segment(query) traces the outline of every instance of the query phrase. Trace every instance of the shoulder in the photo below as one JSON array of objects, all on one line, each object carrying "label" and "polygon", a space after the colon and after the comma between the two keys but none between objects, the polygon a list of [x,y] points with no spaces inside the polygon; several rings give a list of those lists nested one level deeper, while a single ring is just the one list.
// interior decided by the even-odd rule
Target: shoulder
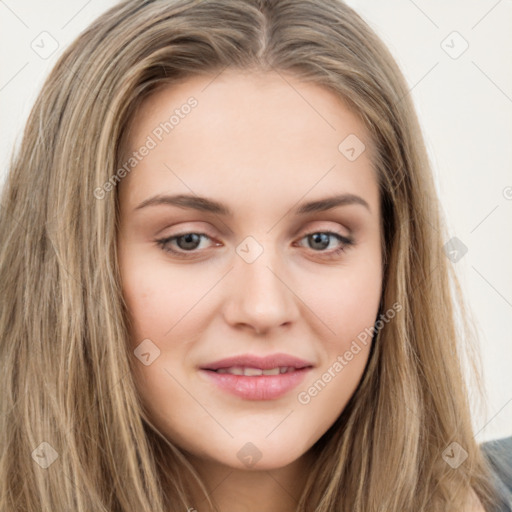
[{"label": "shoulder", "polygon": [[508,512],[512,511],[512,436],[505,438],[486,442],[481,444],[480,447],[483,454],[489,462],[494,473],[496,485],[500,493],[503,500],[503,506],[496,512]]}]

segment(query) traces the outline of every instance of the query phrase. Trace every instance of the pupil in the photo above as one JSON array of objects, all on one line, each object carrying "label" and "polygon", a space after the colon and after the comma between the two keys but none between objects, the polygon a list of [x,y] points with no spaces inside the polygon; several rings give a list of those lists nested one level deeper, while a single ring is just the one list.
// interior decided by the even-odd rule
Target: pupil
[{"label": "pupil", "polygon": [[[323,249],[325,249],[329,244],[329,235],[325,233],[316,233],[312,235],[309,235],[309,239],[311,243],[312,240],[312,248]],[[316,243],[320,244],[320,247],[314,247]]]},{"label": "pupil", "polygon": [[[185,250],[189,249],[195,249],[199,244],[200,240],[200,236],[198,234],[192,233],[188,233],[190,234],[183,235],[177,238],[176,242],[180,248]],[[184,240],[185,244],[179,242],[183,240]]]}]

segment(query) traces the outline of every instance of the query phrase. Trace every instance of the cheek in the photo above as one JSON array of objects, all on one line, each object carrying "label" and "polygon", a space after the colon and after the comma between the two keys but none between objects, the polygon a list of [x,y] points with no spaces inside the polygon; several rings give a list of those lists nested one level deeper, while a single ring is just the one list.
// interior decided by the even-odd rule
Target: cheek
[{"label": "cheek", "polygon": [[331,427],[343,411],[356,389],[362,377],[371,346],[369,340],[366,344],[358,342],[347,343],[342,349],[332,353],[327,362],[315,375],[315,377],[308,382],[299,390],[296,398],[298,415],[304,418],[304,424],[308,424],[311,444],[315,442]]},{"label": "cheek", "polygon": [[132,343],[138,344],[142,339],[153,336],[161,340],[173,327],[204,294],[205,285],[199,280],[191,276],[180,267],[173,267],[160,261],[150,261],[139,259],[135,253],[122,260],[121,268],[122,282],[122,292],[127,304],[132,326]]},{"label": "cheek", "polygon": [[305,282],[302,286],[301,295],[305,301],[321,320],[324,327],[323,334],[319,335],[319,339],[323,339],[328,346],[336,347],[342,350],[354,338],[367,327],[372,326],[376,319],[381,298],[382,284],[382,276],[380,263],[375,257],[370,260],[364,260],[346,268],[341,268],[336,272],[325,273],[325,277],[321,275],[315,277],[315,285],[311,287],[311,281]]},{"label": "cheek", "polygon": [[323,313],[322,319],[329,328],[323,331],[329,334],[317,337],[323,358],[320,366],[312,377],[301,386],[296,397],[299,409],[306,417],[315,418],[311,423],[311,440],[317,439],[331,426],[342,412],[355,391],[362,377],[368,360],[381,294],[381,277],[380,268],[377,264],[374,268],[366,267],[365,271],[342,276],[336,281],[324,286],[322,295],[317,294],[316,310]]},{"label": "cheek", "polygon": [[298,403],[311,413],[315,413],[318,420],[318,433],[327,428],[343,410],[359,383],[368,359],[381,296],[382,269],[377,254],[361,260],[357,263],[334,274],[331,271],[330,280],[317,279],[315,287],[304,287],[303,292],[309,303],[327,328],[317,338],[322,347],[323,358],[318,372],[302,386],[297,397]]}]

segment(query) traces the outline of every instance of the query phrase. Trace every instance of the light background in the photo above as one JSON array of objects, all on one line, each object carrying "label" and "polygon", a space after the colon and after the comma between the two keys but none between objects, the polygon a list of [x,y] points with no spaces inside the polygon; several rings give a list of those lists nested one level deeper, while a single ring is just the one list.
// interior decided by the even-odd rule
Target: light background
[{"label": "light background", "polygon": [[[455,263],[476,323],[479,328],[486,387],[488,394],[488,412],[486,417],[474,414],[476,437],[481,441],[512,435],[512,338],[508,324],[512,315],[512,6],[512,0],[453,0],[449,3],[438,0],[348,0],[348,4],[355,8],[386,43],[398,62],[410,86],[432,163],[439,195],[448,221],[450,237],[457,237],[467,248],[467,253]],[[1,182],[5,179],[11,151],[19,141],[25,121],[45,78],[66,46],[92,21],[116,2],[109,0],[52,0],[48,2],[0,0],[0,156]]]}]

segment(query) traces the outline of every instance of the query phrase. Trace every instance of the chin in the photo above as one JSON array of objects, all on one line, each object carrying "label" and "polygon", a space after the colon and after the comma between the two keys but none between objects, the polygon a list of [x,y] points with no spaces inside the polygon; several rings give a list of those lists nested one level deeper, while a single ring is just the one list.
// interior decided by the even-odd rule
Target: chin
[{"label": "chin", "polygon": [[301,443],[283,443],[282,440],[277,440],[277,445],[268,441],[256,440],[251,441],[246,438],[243,441],[238,439],[231,439],[229,443],[217,444],[216,448],[213,452],[210,447],[206,447],[202,450],[187,450],[195,458],[199,461],[208,461],[211,463],[225,466],[237,470],[257,471],[276,470],[287,466],[293,463],[303,455],[307,451],[306,447],[301,450]]}]

